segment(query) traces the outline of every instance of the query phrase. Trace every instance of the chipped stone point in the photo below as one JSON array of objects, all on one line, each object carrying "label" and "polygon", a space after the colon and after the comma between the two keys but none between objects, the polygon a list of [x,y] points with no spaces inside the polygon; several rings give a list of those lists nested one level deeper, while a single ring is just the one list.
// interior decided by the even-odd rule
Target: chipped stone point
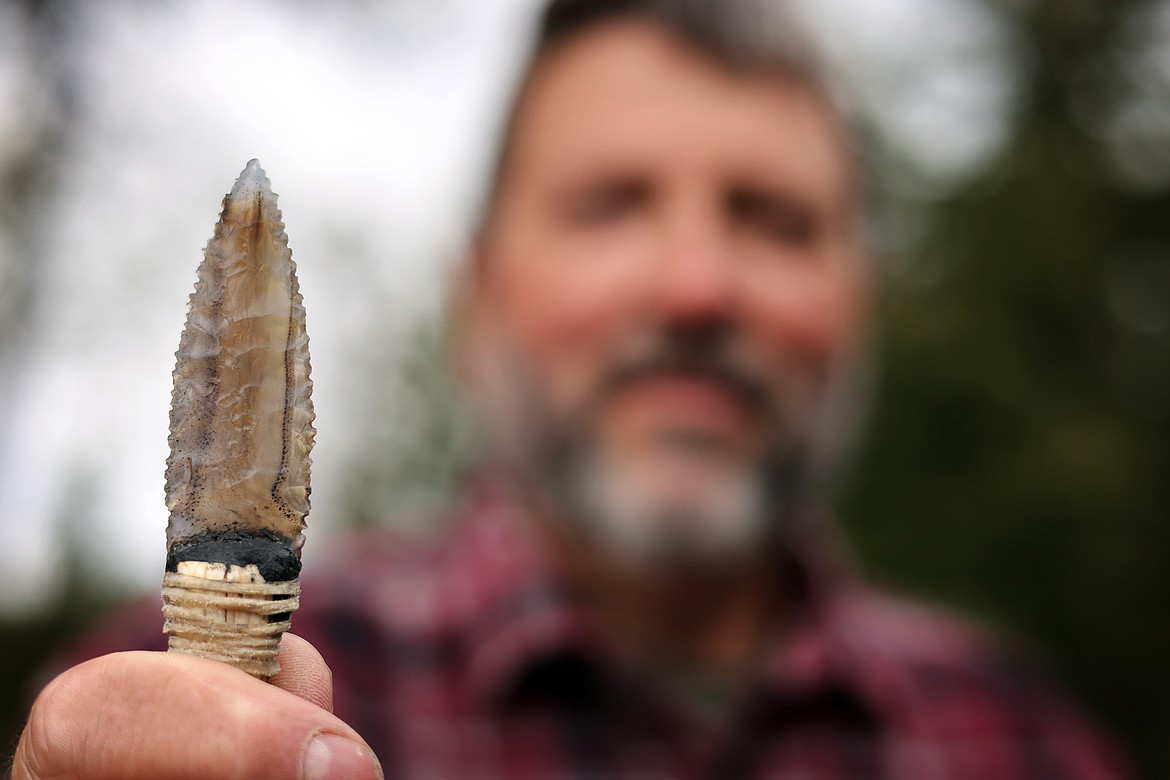
[{"label": "chipped stone point", "polygon": [[212,531],[267,531],[288,538],[293,550],[300,550],[305,517],[309,510],[310,452],[314,437],[309,357],[304,308],[281,215],[268,178],[257,160],[250,161],[224,200],[222,214],[204,254],[176,359],[166,482],[167,505],[170,513],[168,544]]}]

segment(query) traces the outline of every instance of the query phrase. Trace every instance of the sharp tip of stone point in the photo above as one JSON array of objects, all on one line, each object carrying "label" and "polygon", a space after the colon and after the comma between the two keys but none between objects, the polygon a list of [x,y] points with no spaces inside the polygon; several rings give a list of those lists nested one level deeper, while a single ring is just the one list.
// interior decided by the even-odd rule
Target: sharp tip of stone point
[{"label": "sharp tip of stone point", "polygon": [[233,189],[233,196],[238,196],[252,190],[257,189],[267,193],[271,192],[270,183],[265,171],[261,166],[257,158],[251,158],[238,178]]}]

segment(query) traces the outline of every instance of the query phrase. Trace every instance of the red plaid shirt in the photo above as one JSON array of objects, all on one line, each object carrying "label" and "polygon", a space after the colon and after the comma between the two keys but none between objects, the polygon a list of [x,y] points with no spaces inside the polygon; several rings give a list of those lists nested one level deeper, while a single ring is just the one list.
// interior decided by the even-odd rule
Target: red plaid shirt
[{"label": "red plaid shirt", "polygon": [[[952,618],[877,593],[850,578],[818,575],[808,561],[794,555],[786,604],[787,628],[718,725],[696,717],[652,682],[623,666],[589,618],[561,587],[501,491],[481,489],[460,513],[446,541],[425,551],[403,548],[384,536],[364,540],[324,575],[307,575],[293,629],[316,645],[335,673],[335,712],[362,733],[381,758],[388,778],[515,780],[561,778],[849,778],[998,780],[1072,778],[1085,780],[1126,776],[1116,751],[1076,710],[1022,671],[986,636]],[[126,628],[110,624],[89,652],[112,649],[111,634]]]}]

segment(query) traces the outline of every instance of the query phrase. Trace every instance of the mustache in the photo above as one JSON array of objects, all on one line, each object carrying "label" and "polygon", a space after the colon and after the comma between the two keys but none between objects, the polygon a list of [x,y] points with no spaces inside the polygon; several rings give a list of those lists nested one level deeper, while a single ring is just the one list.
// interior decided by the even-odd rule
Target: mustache
[{"label": "mustache", "polygon": [[754,412],[772,413],[775,401],[761,361],[728,331],[665,329],[652,334],[650,339],[641,339],[626,345],[625,353],[615,357],[612,367],[602,378],[596,400],[601,401],[635,382],[652,377],[667,376],[691,377],[713,381],[729,391]]}]

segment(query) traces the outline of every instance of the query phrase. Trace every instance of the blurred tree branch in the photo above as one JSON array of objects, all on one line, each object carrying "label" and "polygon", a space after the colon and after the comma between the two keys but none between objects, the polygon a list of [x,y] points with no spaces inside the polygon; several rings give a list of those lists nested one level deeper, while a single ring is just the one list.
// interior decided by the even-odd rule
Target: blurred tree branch
[{"label": "blurred tree branch", "polygon": [[50,210],[72,124],[76,76],[70,50],[72,0],[7,0],[7,7],[0,6],[0,20],[6,22],[5,43],[17,83],[11,86],[17,102],[4,108],[12,119],[0,125],[0,432],[9,428],[6,420],[21,372],[15,370],[29,346],[30,330],[41,286],[45,233],[53,221],[43,217]]}]

